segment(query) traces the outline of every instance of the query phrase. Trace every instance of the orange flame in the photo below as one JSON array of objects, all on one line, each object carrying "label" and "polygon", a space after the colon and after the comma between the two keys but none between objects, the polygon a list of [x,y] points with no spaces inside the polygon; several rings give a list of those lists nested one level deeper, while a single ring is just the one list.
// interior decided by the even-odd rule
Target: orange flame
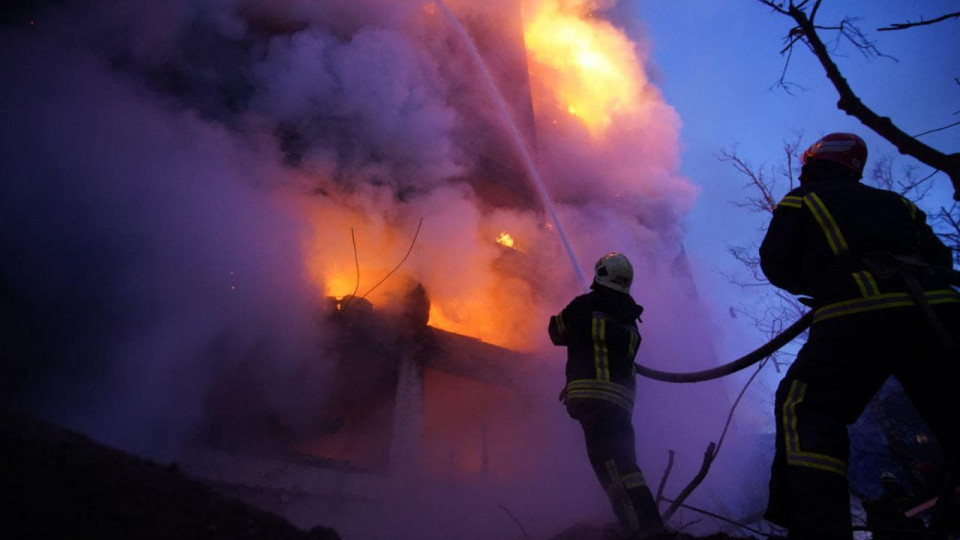
[{"label": "orange flame", "polygon": [[[514,257],[521,256],[518,238],[528,239],[528,244],[535,244],[542,228],[536,217],[501,211],[477,220],[475,232],[471,227],[457,228],[444,227],[443,223],[454,223],[461,211],[454,209],[427,222],[414,242],[415,221],[404,219],[390,220],[375,211],[376,205],[367,200],[359,202],[344,199],[317,198],[296,202],[312,224],[305,245],[306,270],[318,296],[340,300],[354,293],[365,298],[375,309],[388,311],[403,310],[410,292],[419,284],[423,287],[430,302],[429,325],[439,329],[479,339],[485,342],[527,352],[540,336],[541,314],[533,312],[534,290],[524,274],[512,271],[519,262]],[[513,248],[501,248],[494,241],[499,238],[505,246],[513,241]],[[359,288],[356,282],[359,266]]]},{"label": "orange flame", "polygon": [[338,268],[337,269],[326,272],[327,276],[325,282],[325,296],[333,297],[339,300],[343,299],[347,295],[353,294],[356,287],[356,273],[352,270],[348,272],[344,269]]},{"label": "orange flame", "polygon": [[639,98],[646,82],[639,58],[632,43],[623,32],[607,22],[563,9],[558,0],[545,0],[536,7],[526,23],[524,33],[527,51],[531,60],[531,75],[551,96],[557,107],[578,118],[592,134],[599,134],[619,118],[632,116],[641,112],[642,102]]},{"label": "orange flame", "polygon": [[379,281],[387,277],[390,271],[402,257],[405,249],[404,243],[409,243],[406,231],[395,232],[387,225],[365,216],[361,213],[327,205],[314,207],[308,203],[306,210],[312,221],[314,237],[309,243],[307,249],[307,268],[310,279],[317,287],[319,294],[340,300],[349,295],[363,296],[375,306],[382,307],[406,291],[410,283],[410,276],[401,270],[375,287]]}]

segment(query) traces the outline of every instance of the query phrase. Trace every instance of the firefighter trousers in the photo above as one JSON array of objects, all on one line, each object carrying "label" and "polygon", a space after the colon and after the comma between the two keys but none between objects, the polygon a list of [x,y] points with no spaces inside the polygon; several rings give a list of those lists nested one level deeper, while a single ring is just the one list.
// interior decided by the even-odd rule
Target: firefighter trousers
[{"label": "firefighter trousers", "polygon": [[665,527],[651,492],[637,463],[634,432],[630,413],[614,404],[592,399],[572,399],[567,401],[567,409],[570,416],[579,421],[583,429],[588,457],[598,479],[611,501],[615,515],[628,538],[642,539],[665,531]]},{"label": "firefighter trousers", "polygon": [[[776,395],[776,452],[772,466],[766,519],[791,530],[788,538],[847,539],[852,537],[849,491],[846,471],[849,454],[848,426],[857,420],[872,397],[891,375],[897,378],[917,410],[941,444],[946,459],[956,464],[960,455],[960,428],[955,419],[957,381],[951,377],[951,370],[960,367],[960,350],[946,350],[934,330],[915,307],[908,306],[835,318],[816,324],[811,328],[809,338],[779,386]],[[960,339],[960,305],[937,306],[937,314],[956,339]]]}]

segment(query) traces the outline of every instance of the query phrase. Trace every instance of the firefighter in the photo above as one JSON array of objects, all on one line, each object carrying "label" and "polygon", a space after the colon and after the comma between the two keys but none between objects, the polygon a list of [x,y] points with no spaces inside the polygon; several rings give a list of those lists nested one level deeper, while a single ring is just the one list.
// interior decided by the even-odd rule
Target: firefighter
[{"label": "firefighter", "polygon": [[591,292],[577,297],[557,315],[551,317],[548,327],[549,336],[555,345],[567,347],[566,384],[560,395],[569,415],[580,422],[584,432],[588,457],[601,484],[611,501],[619,523],[629,539],[669,538],[651,492],[637,464],[633,426],[631,421],[635,392],[635,376],[634,359],[641,340],[637,325],[643,308],[636,303],[628,292],[633,279],[633,269],[627,257],[619,253],[610,253],[597,260]]},{"label": "firefighter", "polygon": [[960,340],[960,296],[936,271],[952,268],[952,254],[927,226],[925,214],[910,201],[893,192],[870,187],[859,183],[867,156],[866,144],[858,135],[834,132],[817,141],[803,154],[800,186],[787,194],[776,207],[760,251],[762,270],[772,284],[804,298],[799,299],[815,309],[808,339],[777,389],[775,403],[777,435],[766,520],[789,528],[789,539],[848,539],[852,537],[847,471],[849,448],[847,426],[856,421],[870,399],[890,375],[895,376],[942,445],[949,460],[955,462],[958,455],[958,425],[956,421],[955,379],[951,374],[960,362],[957,345]]}]

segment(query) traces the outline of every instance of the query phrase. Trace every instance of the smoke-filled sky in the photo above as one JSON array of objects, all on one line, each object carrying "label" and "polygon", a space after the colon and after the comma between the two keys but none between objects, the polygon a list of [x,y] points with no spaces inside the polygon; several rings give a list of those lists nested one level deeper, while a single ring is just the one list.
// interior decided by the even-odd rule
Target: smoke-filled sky
[{"label": "smoke-filled sky", "polygon": [[[0,166],[0,320],[4,321],[3,404],[24,408],[124,448],[160,459],[173,459],[205,426],[210,389],[227,374],[246,369],[260,387],[249,408],[268,413],[295,431],[309,433],[325,398],[338,392],[330,297],[361,294],[385,312],[400,312],[411,284],[421,284],[430,300],[430,325],[531,354],[545,364],[532,395],[547,396],[562,383],[562,351],[546,346],[545,319],[584,289],[572,264],[589,277],[593,261],[608,251],[624,251],[637,266],[634,294],[646,308],[640,362],[664,369],[702,369],[731,354],[745,352],[760,338],[749,327],[725,316],[741,295],[713,271],[733,268],[725,246],[755,240],[763,220],[727,205],[742,196],[742,181],[714,155],[731,146],[759,165],[777,160],[782,139],[804,129],[807,143],[829,130],[863,133],[875,156],[892,150],[831,107],[835,97],[810,57],[798,51],[787,75],[806,88],[791,95],[772,89],[783,67],[779,44],[790,23],[752,2],[624,2],[588,0],[452,1],[446,6],[414,0],[224,0],[190,1],[107,0],[46,3],[6,15],[0,30]],[[840,65],[866,101],[914,132],[938,127],[956,111],[956,33],[946,26],[883,37],[901,62],[863,60],[847,48]],[[668,446],[689,458],[677,471],[695,470],[705,443],[715,439],[728,403],[726,381],[691,388],[641,382],[637,424],[642,466],[659,468]],[[554,512],[599,496],[572,424],[553,401],[540,418],[563,443],[545,443],[541,480],[577,463],[570,482],[585,488],[555,499]],[[947,11],[946,0],[903,6],[892,1],[844,4],[865,29]],[[692,262],[700,299],[675,264],[682,245]],[[928,142],[946,151],[957,142],[956,129],[931,135]],[[744,410],[745,425],[762,430],[768,411]],[[718,462],[718,478],[729,479],[738,469]],[[560,232],[568,237],[574,260],[566,252]]]}]

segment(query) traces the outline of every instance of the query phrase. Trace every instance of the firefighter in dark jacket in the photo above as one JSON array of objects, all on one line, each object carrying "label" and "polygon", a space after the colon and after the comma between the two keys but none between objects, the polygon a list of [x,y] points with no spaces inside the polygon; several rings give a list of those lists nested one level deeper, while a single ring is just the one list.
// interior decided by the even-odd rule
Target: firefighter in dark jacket
[{"label": "firefighter in dark jacket", "polygon": [[870,187],[859,183],[868,152],[863,140],[852,133],[832,133],[815,142],[804,154],[799,187],[789,192],[777,206],[760,250],[761,268],[771,283],[798,296],[815,311],[808,339],[779,386],[775,404],[777,435],[766,520],[789,528],[789,539],[850,539],[852,535],[847,472],[849,445],[847,426],[855,422],[870,399],[890,375],[895,376],[942,445],[949,460],[957,463],[959,445],[954,370],[960,365],[960,296],[935,270],[952,268],[952,255],[926,223],[925,216],[912,202],[893,192]]},{"label": "firefighter in dark jacket", "polygon": [[619,253],[609,253],[595,264],[595,276],[589,293],[577,297],[557,315],[551,317],[548,328],[550,338],[555,345],[567,347],[566,384],[561,396],[569,415],[580,422],[584,431],[588,456],[594,471],[612,503],[614,511],[628,539],[658,538],[667,534],[652,495],[637,464],[633,426],[631,421],[635,392],[635,374],[634,359],[641,340],[637,325],[642,309],[628,293],[633,277],[633,269],[627,257]]}]

